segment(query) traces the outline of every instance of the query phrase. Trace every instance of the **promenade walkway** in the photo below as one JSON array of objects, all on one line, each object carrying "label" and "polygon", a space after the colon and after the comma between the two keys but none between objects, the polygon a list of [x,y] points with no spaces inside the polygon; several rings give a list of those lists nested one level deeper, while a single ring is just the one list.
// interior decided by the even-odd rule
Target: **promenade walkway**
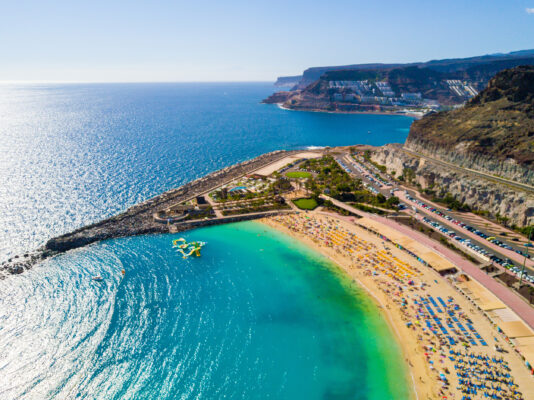
[{"label": "promenade walkway", "polygon": [[[416,203],[413,203],[408,200],[404,192],[398,191],[396,194],[402,201],[415,207],[422,213],[434,219],[439,220],[443,224],[459,232],[463,235],[477,242],[483,241],[480,237],[473,233],[454,224],[448,220],[434,213],[430,212]],[[524,263],[524,257],[513,251],[500,247],[493,243],[485,240],[484,245],[498,253],[499,253],[521,265]],[[534,268],[534,261],[527,259],[526,262],[527,267]],[[428,204],[433,204],[426,200],[422,200]]]},{"label": "promenade walkway", "polygon": [[477,266],[473,264],[456,253],[452,250],[426,236],[390,219],[378,216],[374,214],[364,212],[327,196],[321,196],[331,201],[336,206],[358,215],[372,219],[398,231],[415,240],[436,252],[456,265],[457,267],[477,281],[489,290],[511,309],[527,324],[534,329],[534,309],[528,304],[517,294],[510,289],[501,284],[488,275]]}]

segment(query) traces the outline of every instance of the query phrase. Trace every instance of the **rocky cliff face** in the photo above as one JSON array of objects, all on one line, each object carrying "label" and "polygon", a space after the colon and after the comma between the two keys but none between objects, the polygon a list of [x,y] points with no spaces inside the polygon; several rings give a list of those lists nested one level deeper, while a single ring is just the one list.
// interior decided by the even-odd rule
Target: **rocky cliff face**
[{"label": "rocky cliff face", "polygon": [[514,158],[510,158],[500,159],[490,155],[475,151],[470,151],[471,143],[459,143],[452,147],[421,138],[413,135],[404,145],[405,148],[437,159],[449,162],[462,167],[472,169],[519,182],[529,184],[534,186],[534,169],[518,163]]},{"label": "rocky cliff face", "polygon": [[410,168],[415,172],[416,182],[420,184],[423,189],[431,187],[438,190],[443,195],[448,192],[455,196],[459,201],[468,205],[474,209],[485,210],[494,215],[498,214],[507,216],[512,224],[522,226],[534,224],[534,195],[513,189],[505,185],[454,170],[449,170],[418,157],[412,156],[402,151],[401,145],[387,145],[376,149],[372,156],[372,160],[387,167],[388,171],[395,171],[397,176],[403,175],[404,168]]},{"label": "rocky cliff face", "polygon": [[[332,67],[318,67],[305,70],[302,77],[290,92],[274,95],[264,100],[265,103],[283,103],[284,107],[297,110],[311,110],[337,112],[387,111],[399,103],[402,93],[420,93],[424,99],[436,101],[443,105],[460,105],[473,94],[472,87],[478,91],[485,88],[492,77],[498,72],[521,65],[534,65],[534,54],[530,51],[500,55],[476,57],[464,59],[436,60],[423,63],[397,64],[362,64]],[[360,90],[333,88],[328,83],[333,81],[367,81],[371,82],[384,81],[389,83],[395,95],[386,95],[390,99],[384,102],[370,99],[375,96],[383,96],[378,88],[374,88],[372,93]],[[469,94],[463,90],[453,89],[447,81],[455,80],[470,83]],[[347,101],[334,96],[347,94],[358,95],[359,99]],[[415,105],[411,103],[401,103],[401,108]],[[291,77],[279,78],[279,81],[291,81]]]},{"label": "rocky cliff face", "polygon": [[477,170],[534,186],[534,66],[521,66],[500,72],[491,81],[486,89],[460,109],[429,115],[413,123],[405,147],[410,150],[464,167]]}]

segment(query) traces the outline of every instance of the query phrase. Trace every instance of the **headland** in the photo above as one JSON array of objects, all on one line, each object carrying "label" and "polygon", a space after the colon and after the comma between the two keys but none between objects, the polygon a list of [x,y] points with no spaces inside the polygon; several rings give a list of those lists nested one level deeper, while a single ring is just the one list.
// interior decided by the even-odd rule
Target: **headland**
[{"label": "headland", "polygon": [[364,113],[422,115],[439,110],[444,110],[459,107],[482,91],[494,75],[505,69],[534,63],[534,50],[456,59],[436,60],[403,64],[385,64],[379,63],[307,68],[301,76],[279,77],[274,86],[291,86],[290,90],[276,92],[262,102],[270,104],[281,104],[284,108],[303,111],[316,111],[342,113]]},{"label": "headland", "polygon": [[[10,273],[20,273],[43,259],[106,239],[155,233],[178,232],[202,226],[256,219],[297,238],[330,258],[356,282],[368,291],[385,313],[403,348],[417,398],[479,398],[526,399],[534,390],[533,370],[534,360],[534,263],[527,251],[534,246],[530,242],[534,206],[529,138],[522,129],[510,129],[504,136],[499,128],[504,125],[529,127],[531,110],[534,72],[531,67],[519,67],[497,75],[481,93],[460,109],[427,116],[414,124],[405,145],[339,147],[297,151],[275,151],[215,172],[135,206],[118,215],[52,239],[34,252],[8,260],[0,268]],[[466,125],[481,129],[477,137],[465,137]],[[510,152],[506,145],[518,143],[518,151]],[[486,143],[499,143],[494,148]]]}]

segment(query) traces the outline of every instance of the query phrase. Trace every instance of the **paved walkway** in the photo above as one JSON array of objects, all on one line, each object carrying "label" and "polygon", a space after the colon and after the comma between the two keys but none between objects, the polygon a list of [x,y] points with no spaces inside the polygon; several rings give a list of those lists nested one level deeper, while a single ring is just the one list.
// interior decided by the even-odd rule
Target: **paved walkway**
[{"label": "paved walkway", "polygon": [[409,228],[389,219],[375,216],[374,219],[409,236],[414,239],[437,252],[452,262],[464,272],[471,276],[494,294],[504,303],[520,316],[530,327],[534,329],[534,309],[528,304],[517,294],[488,275],[478,267],[446,247],[419,233],[414,231]]},{"label": "paved walkway", "polygon": [[[437,214],[430,212],[424,208],[415,203],[409,202],[405,193],[398,191],[396,194],[402,201],[416,207],[418,211],[434,219],[438,220],[443,224],[454,229],[464,235],[477,242],[484,242],[485,246],[497,252],[523,266],[524,257],[513,251],[498,246],[492,242],[486,241],[474,233],[462,228]],[[534,261],[527,259],[526,264],[529,268],[534,268]],[[423,200],[427,204],[431,204],[427,201]]]},{"label": "paved walkway", "polygon": [[219,204],[214,201],[209,195],[209,193],[204,196],[204,197],[209,204],[211,205],[214,212],[216,216],[216,218],[222,218],[223,216],[222,212],[218,209]]},{"label": "paved walkway", "polygon": [[400,232],[426,246],[430,248],[450,261],[463,271],[481,284],[489,290],[511,309],[527,324],[534,329],[534,309],[528,304],[516,293],[502,284],[498,282],[479,268],[450,249],[426,236],[390,219],[361,211],[339,201],[327,196],[323,196],[337,206],[351,212],[374,220]]}]

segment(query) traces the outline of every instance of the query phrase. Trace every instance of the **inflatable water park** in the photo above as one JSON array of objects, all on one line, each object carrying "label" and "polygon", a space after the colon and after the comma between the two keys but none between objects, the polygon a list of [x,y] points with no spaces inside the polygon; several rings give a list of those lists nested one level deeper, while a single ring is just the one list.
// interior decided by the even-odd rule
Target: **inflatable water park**
[{"label": "inflatable water park", "polygon": [[182,254],[183,258],[186,259],[191,256],[201,257],[199,256],[201,255],[200,251],[204,245],[205,246],[206,242],[198,241],[187,242],[184,238],[180,238],[172,241],[173,247],[177,249],[178,252]]}]

